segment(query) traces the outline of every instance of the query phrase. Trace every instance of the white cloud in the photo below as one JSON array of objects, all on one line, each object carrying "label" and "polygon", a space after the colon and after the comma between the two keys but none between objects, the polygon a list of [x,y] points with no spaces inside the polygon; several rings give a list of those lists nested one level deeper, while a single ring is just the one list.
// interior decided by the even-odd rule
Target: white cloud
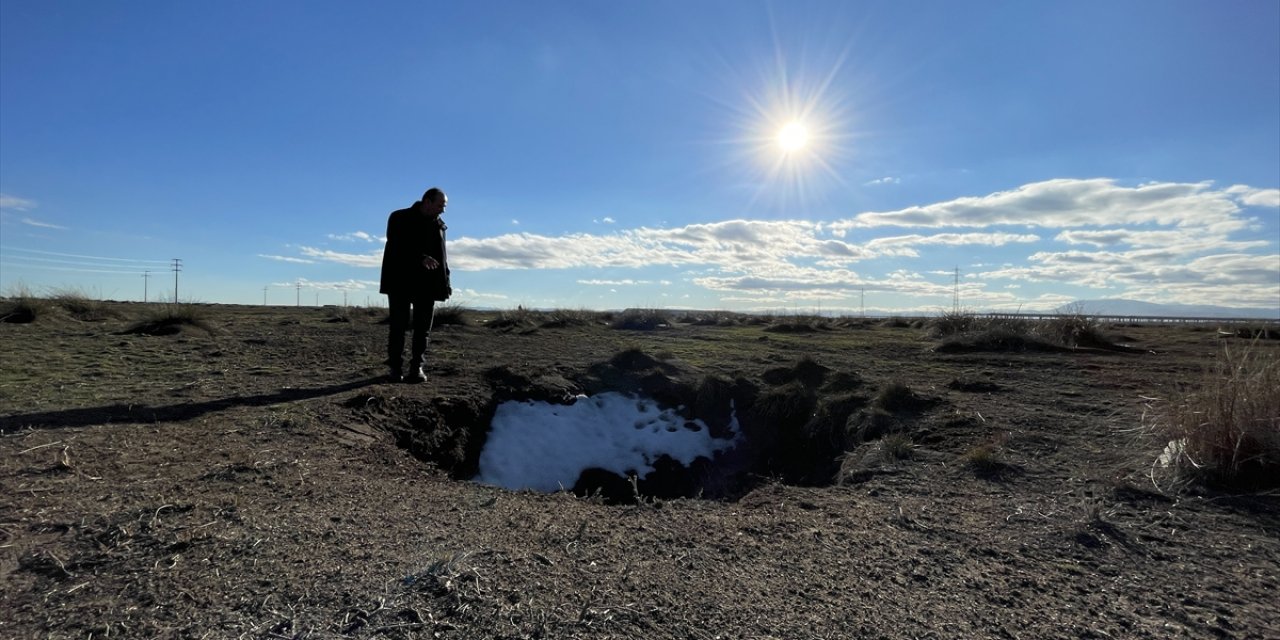
[{"label": "white cloud", "polygon": [[258,257],[283,262],[305,264],[314,264],[316,261],[295,257],[274,255],[262,254],[258,254]]},{"label": "white cloud", "polygon": [[[1163,292],[1186,291],[1188,282],[1220,282],[1223,297],[1238,289],[1254,297],[1269,286],[1274,300],[1280,269],[1274,255],[1256,256],[1258,250],[1273,251],[1277,242],[1256,235],[1263,226],[1243,213],[1242,202],[1269,202],[1275,191],[1237,185],[1223,190],[1208,183],[1149,183],[1128,188],[1108,179],[1055,179],[981,197],[967,197],[894,211],[864,213],[832,223],[797,220],[729,220],[670,228],[647,228],[554,236],[529,233],[454,238],[448,247],[454,272],[508,269],[643,269],[657,266],[680,268],[682,279],[701,289],[730,294],[738,299],[799,300],[857,296],[863,289],[951,301],[951,271],[939,272],[931,283],[918,271],[902,270],[878,276],[872,267],[922,259],[918,248],[930,246],[1000,248],[1001,254],[976,255],[962,286],[967,299],[993,305],[1019,302],[1009,294],[1009,282],[1057,283],[1098,288],[1113,296],[1126,287],[1159,286]],[[309,259],[370,268],[380,266],[381,250],[360,254],[301,247],[300,254]],[[654,284],[652,279],[577,279],[580,285],[612,287]],[[962,229],[958,231],[886,235],[883,226]],[[999,228],[1007,226],[1052,229],[1046,234]],[[861,274],[849,270],[856,263],[865,268]],[[1017,245],[1035,245],[1019,255]],[[988,284],[1000,292],[985,291]]]},{"label": "white cloud", "polygon": [[853,229],[886,226],[915,227],[980,227],[1011,225],[1053,228],[1101,227],[1125,224],[1151,224],[1192,227],[1215,227],[1221,232],[1244,228],[1245,222],[1235,217],[1241,209],[1229,190],[1214,190],[1211,182],[1191,183],[1149,183],[1133,187],[1120,186],[1112,179],[1055,179],[1025,185],[1012,190],[976,197],[963,197],[944,202],[886,212],[867,212],[831,226],[838,235]]},{"label": "white cloud", "polygon": [[592,286],[622,286],[643,285],[652,284],[652,281],[627,279],[621,280],[607,280],[593,279],[591,280],[577,280],[577,284]]},{"label": "white cloud", "polygon": [[867,186],[887,184],[900,184],[902,179],[895,177],[886,177],[874,179],[864,184]]},{"label": "white cloud", "polygon": [[0,209],[10,209],[20,211],[27,211],[37,207],[37,202],[27,199],[0,193]]},{"label": "white cloud", "polygon": [[1280,189],[1258,189],[1242,185],[1234,185],[1225,191],[1237,197],[1240,202],[1246,206],[1273,208],[1280,208]]},{"label": "white cloud", "polygon": [[271,287],[284,288],[299,288],[310,290],[323,290],[356,291],[363,290],[368,287],[376,287],[380,284],[376,281],[352,279],[340,281],[313,281],[303,278],[290,282],[271,283]]},{"label": "white cloud", "polygon": [[594,219],[593,222],[597,224],[613,224],[616,222],[614,218],[606,216],[600,219]]},{"label": "white cloud", "polygon": [[63,230],[67,229],[67,227],[50,223],[44,222],[27,217],[22,217],[19,222],[27,225],[40,228]]},{"label": "white cloud", "polygon": [[508,300],[511,298],[505,294],[491,293],[485,293],[479,292],[473,289],[463,288],[461,289],[455,289],[453,293],[453,300],[475,299],[488,300]]},{"label": "white cloud", "polygon": [[371,243],[376,242],[380,243],[385,242],[385,238],[372,235],[363,231],[355,231],[355,232],[343,234],[329,234],[328,238],[333,240],[344,241],[362,241]]},{"label": "white cloud", "polygon": [[299,248],[303,255],[322,261],[361,267],[381,267],[382,249],[370,254],[352,254],[318,249],[304,246]]},{"label": "white cloud", "polygon": [[928,236],[920,235],[893,236],[873,239],[866,243],[867,248],[877,250],[882,247],[920,245],[968,245],[1001,246],[1011,243],[1028,243],[1037,242],[1042,238],[1033,234],[989,233],[943,233]]}]

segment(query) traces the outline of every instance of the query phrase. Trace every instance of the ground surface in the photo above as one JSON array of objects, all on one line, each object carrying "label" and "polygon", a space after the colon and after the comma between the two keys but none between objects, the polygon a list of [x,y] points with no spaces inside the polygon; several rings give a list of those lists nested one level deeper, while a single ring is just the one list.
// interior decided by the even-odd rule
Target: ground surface
[{"label": "ground surface", "polygon": [[[161,337],[122,333],[142,314],[141,305],[118,305],[118,317],[92,323],[51,316],[0,330],[0,638],[271,638],[1280,638],[1280,501],[1273,495],[1161,494],[1148,476],[1160,446],[1134,434],[1147,401],[1196,376],[1225,340],[1209,327],[1115,327],[1134,352],[941,353],[918,327],[866,321],[819,330],[770,331],[762,324],[686,325],[634,332],[597,324],[437,327],[425,385],[378,382],[386,329],[377,313],[288,308],[202,307],[212,332],[192,327]],[[512,492],[463,481],[484,433],[483,416],[499,398],[561,395],[638,384],[688,391],[710,377],[733,384],[737,399],[812,394],[821,412],[858,416],[894,380],[910,386],[913,401],[876,423],[909,436],[915,449],[908,459],[878,455],[874,429],[844,444],[852,449],[835,484],[807,477],[769,456],[790,450],[786,435],[757,430],[753,461],[702,474],[707,500],[642,497],[638,504],[608,504],[600,497]],[[970,462],[984,445],[995,459],[984,471]],[[816,362],[819,380],[794,381]],[[825,403],[838,394],[845,411]]]}]

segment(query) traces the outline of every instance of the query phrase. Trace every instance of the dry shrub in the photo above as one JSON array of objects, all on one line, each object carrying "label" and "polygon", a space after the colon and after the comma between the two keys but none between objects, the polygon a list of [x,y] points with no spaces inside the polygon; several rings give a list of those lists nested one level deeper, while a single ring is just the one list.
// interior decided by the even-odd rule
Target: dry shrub
[{"label": "dry shrub", "polygon": [[520,306],[515,309],[500,311],[497,316],[486,323],[487,327],[498,330],[507,330],[533,328],[541,321],[541,313],[527,309]]},{"label": "dry shrub", "polygon": [[689,324],[693,326],[715,326],[726,327],[735,326],[741,323],[744,319],[739,315],[726,312],[721,312],[699,313],[690,312],[684,314],[678,321],[685,324]]},{"label": "dry shrub", "polygon": [[944,312],[938,317],[930,319],[926,325],[929,337],[934,338],[942,338],[965,334],[977,330],[980,320],[974,313],[965,311]]},{"label": "dry shrub", "polygon": [[206,318],[203,310],[193,303],[174,303],[159,305],[151,311],[141,320],[126,329],[123,333],[158,336],[163,335],[173,335],[181,332],[183,327],[190,326],[212,332],[213,328]]},{"label": "dry shrub", "polygon": [[912,458],[915,454],[915,446],[910,436],[903,433],[891,433],[882,438],[880,442],[881,451],[887,460],[899,460]]},{"label": "dry shrub", "polygon": [[933,349],[941,353],[960,353],[978,351],[1001,352],[1058,351],[1063,349],[1030,335],[1026,331],[1002,327],[949,337]]},{"label": "dry shrub", "polygon": [[1221,355],[1205,372],[1200,383],[1180,389],[1163,401],[1153,401],[1143,416],[1143,428],[1163,443],[1168,442],[1160,461],[1175,472],[1181,481],[1199,480],[1212,484],[1242,488],[1265,488],[1280,485],[1280,391],[1280,350],[1262,346],[1257,340],[1245,346],[1224,345]]},{"label": "dry shrub", "polygon": [[672,321],[671,316],[667,311],[659,309],[627,309],[613,318],[610,325],[613,329],[642,330],[651,330],[670,325]]},{"label": "dry shrub", "polygon": [[434,308],[433,326],[449,325],[464,326],[468,324],[468,318],[469,310],[463,305],[456,303],[439,303]]},{"label": "dry shrub", "polygon": [[920,408],[929,404],[921,398],[903,382],[895,380],[882,388],[873,401],[873,407],[892,413],[907,410]]},{"label": "dry shrub", "polygon": [[60,289],[52,293],[51,298],[52,302],[67,312],[72,318],[82,321],[101,321],[115,316],[104,302],[91,297],[84,291],[77,289]]},{"label": "dry shrub", "polygon": [[43,316],[47,315],[52,306],[48,300],[38,297],[24,285],[17,285],[8,293],[6,298],[0,306],[0,322],[13,323],[30,323]]},{"label": "dry shrub", "polygon": [[762,330],[769,332],[784,333],[810,333],[832,329],[832,322],[830,318],[814,315],[792,315],[773,318],[770,324]]},{"label": "dry shrub", "polygon": [[1067,347],[1104,347],[1113,346],[1112,341],[1103,334],[1101,327],[1098,323],[1089,317],[1082,314],[1071,314],[1039,321],[1033,326],[1033,331],[1048,341]]},{"label": "dry shrub", "polygon": [[945,340],[936,350],[943,352],[986,351],[1039,351],[1078,347],[1127,350],[1115,345],[1113,340],[1105,336],[1100,325],[1093,319],[1079,312],[1036,321],[1011,316],[991,315],[976,315],[970,312],[947,312],[927,323],[927,337]]},{"label": "dry shrub", "polygon": [[542,328],[563,328],[588,326],[600,322],[600,314],[591,310],[581,309],[575,310],[557,309],[549,312],[541,325]]},{"label": "dry shrub", "polygon": [[327,309],[327,316],[324,321],[328,323],[350,323],[352,319],[351,307],[332,307]]}]

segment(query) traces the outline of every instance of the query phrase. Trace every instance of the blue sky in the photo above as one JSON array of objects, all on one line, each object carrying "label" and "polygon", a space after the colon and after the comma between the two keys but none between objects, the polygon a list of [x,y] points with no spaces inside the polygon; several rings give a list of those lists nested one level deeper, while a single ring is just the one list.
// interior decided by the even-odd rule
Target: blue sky
[{"label": "blue sky", "polygon": [[[1280,3],[1258,0],[1227,2],[587,2],[0,2],[0,289],[75,289],[113,300],[172,295],[171,258],[181,258],[180,299],[259,304],[287,304],[383,304],[376,282],[387,213],[412,203],[429,185],[445,188],[456,301],[470,306],[592,308],[650,307],[843,312],[935,311],[951,308],[955,270],[959,268],[961,305],[970,309],[1046,309],[1077,299],[1118,297],[1160,302],[1280,308]],[[778,135],[794,121],[804,142],[788,149]]]}]

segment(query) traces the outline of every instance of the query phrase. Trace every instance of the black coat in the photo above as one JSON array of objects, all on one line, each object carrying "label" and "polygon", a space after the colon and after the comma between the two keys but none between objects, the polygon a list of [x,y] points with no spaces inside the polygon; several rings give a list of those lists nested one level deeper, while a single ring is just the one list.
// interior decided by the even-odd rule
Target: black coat
[{"label": "black coat", "polygon": [[[446,224],[437,216],[428,216],[419,209],[420,202],[408,208],[392,212],[389,217],[381,272],[380,293],[397,296],[409,296],[417,300],[444,301],[451,295],[450,274],[446,257],[445,242]],[[421,264],[426,256],[434,257],[441,266],[435,269],[428,269]]]}]

